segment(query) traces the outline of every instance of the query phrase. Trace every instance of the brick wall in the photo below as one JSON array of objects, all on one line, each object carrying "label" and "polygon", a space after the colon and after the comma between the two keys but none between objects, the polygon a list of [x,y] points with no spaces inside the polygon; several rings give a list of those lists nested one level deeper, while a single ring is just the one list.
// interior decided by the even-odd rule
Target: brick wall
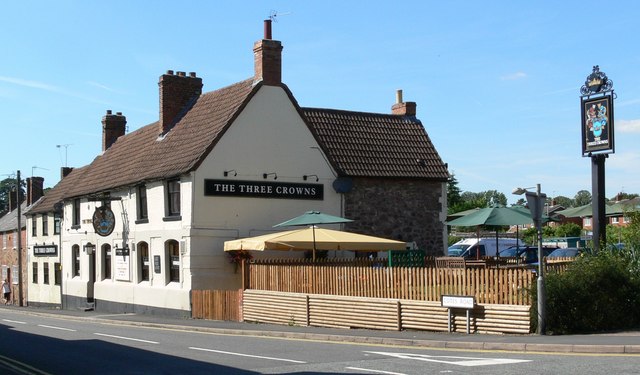
[{"label": "brick wall", "polygon": [[351,231],[408,242],[416,241],[420,249],[426,250],[428,255],[442,255],[444,251],[444,225],[440,218],[442,207],[441,199],[443,186],[442,182],[432,182],[423,180],[407,179],[353,178],[353,189],[345,195],[345,216],[355,222],[346,224],[345,229]]}]

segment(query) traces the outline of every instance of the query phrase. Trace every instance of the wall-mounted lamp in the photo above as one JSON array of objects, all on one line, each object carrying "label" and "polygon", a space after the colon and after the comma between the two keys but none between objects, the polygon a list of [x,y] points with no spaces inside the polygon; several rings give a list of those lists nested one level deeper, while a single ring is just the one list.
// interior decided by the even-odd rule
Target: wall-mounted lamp
[{"label": "wall-mounted lamp", "polygon": [[268,176],[272,175],[275,177],[272,179],[277,180],[277,174],[274,172],[271,173],[263,173],[263,178],[266,179],[268,178]]},{"label": "wall-mounted lamp", "polygon": [[92,244],[89,242],[83,246],[84,251],[89,255],[93,254],[95,251],[96,246]]},{"label": "wall-mounted lamp", "polygon": [[316,175],[314,174],[310,174],[312,175],[303,175],[303,180],[306,181],[307,181],[308,178],[315,177],[315,181],[317,182],[319,181],[319,177]]},{"label": "wall-mounted lamp", "polygon": [[225,170],[223,173],[224,177],[226,177],[232,172],[233,172],[233,176],[237,176],[237,171],[234,169],[230,170]]}]

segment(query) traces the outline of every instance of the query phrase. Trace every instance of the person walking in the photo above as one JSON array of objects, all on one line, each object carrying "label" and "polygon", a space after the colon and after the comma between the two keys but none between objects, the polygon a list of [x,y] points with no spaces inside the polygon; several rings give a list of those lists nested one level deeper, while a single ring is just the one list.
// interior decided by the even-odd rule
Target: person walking
[{"label": "person walking", "polygon": [[7,279],[4,279],[2,285],[2,290],[5,301],[5,305],[9,304],[10,302],[11,291],[11,287]]}]

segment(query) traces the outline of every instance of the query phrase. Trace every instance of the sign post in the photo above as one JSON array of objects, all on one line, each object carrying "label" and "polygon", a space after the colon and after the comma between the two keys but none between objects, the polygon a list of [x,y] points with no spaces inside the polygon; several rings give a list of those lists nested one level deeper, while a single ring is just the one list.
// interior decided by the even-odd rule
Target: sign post
[{"label": "sign post", "polygon": [[448,307],[448,333],[452,332],[452,308],[465,309],[466,311],[466,333],[470,335],[470,314],[471,310],[475,307],[475,297],[470,296],[443,295],[441,301],[441,307]]},{"label": "sign post", "polygon": [[592,166],[592,217],[593,249],[595,253],[605,246],[606,234],[605,189],[605,161],[609,153],[615,153],[614,132],[614,108],[613,101],[616,96],[613,90],[613,83],[604,72],[601,72],[597,64],[580,89],[581,97],[581,114],[582,154],[591,158]]}]

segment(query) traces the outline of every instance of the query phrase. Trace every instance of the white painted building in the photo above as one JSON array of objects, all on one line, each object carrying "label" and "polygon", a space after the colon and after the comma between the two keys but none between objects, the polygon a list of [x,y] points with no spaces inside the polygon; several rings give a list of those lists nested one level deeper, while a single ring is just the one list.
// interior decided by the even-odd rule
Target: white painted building
[{"label": "white painted building", "polygon": [[[126,118],[121,114],[108,111],[102,120],[103,132],[102,152],[90,165],[72,170],[31,213],[33,217],[62,208],[63,217],[59,239],[62,269],[61,301],[64,308],[92,307],[98,310],[190,316],[190,290],[236,289],[241,287],[241,280],[223,247],[224,241],[276,231],[272,226],[311,209],[342,217],[350,209],[354,215],[365,213],[360,197],[349,199],[349,193],[363,186],[385,187],[371,193],[383,202],[391,180],[394,188],[414,189],[417,196],[424,197],[423,191],[434,191],[425,202],[410,201],[395,205],[404,214],[409,210],[422,210],[433,224],[434,243],[446,241],[443,220],[446,209],[446,181],[448,173],[420,123],[415,118],[415,104],[407,111],[403,103],[394,104],[394,114],[385,115],[301,108],[281,78],[281,43],[271,39],[270,32],[254,45],[255,75],[251,78],[212,92],[202,94],[202,81],[196,74],[170,71],[160,77],[160,120],[125,135]],[[366,163],[375,166],[376,157],[383,167],[358,170],[358,155],[372,151],[356,145],[368,137],[367,130],[349,129],[355,118],[392,130],[382,138],[382,153],[368,155]],[[389,224],[390,228],[409,226],[415,231],[424,231],[427,224],[414,216]],[[39,302],[55,304],[57,298],[38,293]],[[262,257],[302,256],[298,253],[266,253]],[[380,171],[399,167],[401,174],[382,175]],[[389,157],[390,147],[399,147],[401,156]],[[384,204],[372,201],[367,207],[382,208]],[[413,146],[408,150],[403,143],[410,138]],[[332,129],[343,133],[333,138]],[[42,287],[29,285],[34,291]]]}]

